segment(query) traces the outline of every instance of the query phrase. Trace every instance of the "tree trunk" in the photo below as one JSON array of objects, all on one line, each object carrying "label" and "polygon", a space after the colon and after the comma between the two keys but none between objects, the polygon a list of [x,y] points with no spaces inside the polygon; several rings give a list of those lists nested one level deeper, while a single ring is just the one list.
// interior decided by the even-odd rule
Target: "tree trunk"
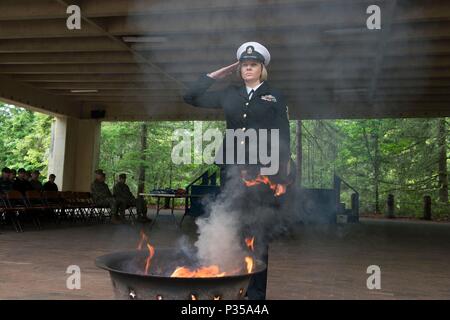
[{"label": "tree trunk", "polygon": [[375,153],[374,158],[374,174],[375,194],[375,209],[376,213],[380,213],[379,198],[379,191],[380,169],[379,140],[379,135],[377,131],[374,135],[374,149]]},{"label": "tree trunk", "polygon": [[302,121],[297,119],[296,124],[296,168],[297,172],[296,173],[297,185],[301,186],[302,180],[302,164],[303,160],[302,153]]},{"label": "tree trunk", "polygon": [[138,194],[143,193],[144,193],[145,187],[145,169],[146,155],[145,153],[147,149],[147,132],[148,130],[147,123],[143,122],[141,125],[140,140],[140,159],[141,161],[139,166],[138,183]]},{"label": "tree trunk", "polygon": [[[380,213],[379,189],[380,179],[380,168],[381,164],[379,142],[379,123],[377,123],[374,132],[370,134],[370,137],[373,142],[373,146],[372,148],[369,141],[369,137],[364,123],[363,128],[363,135],[366,147],[368,153],[368,157],[372,165],[374,172],[374,178],[373,180],[375,192],[375,213]],[[371,149],[375,150],[372,156]]]},{"label": "tree trunk", "polygon": [[446,135],[447,137],[446,118],[441,118],[443,119],[439,119],[438,132],[438,146],[439,150],[438,169],[439,198],[439,202],[448,203],[449,199],[448,192],[448,181],[447,158],[447,142]]}]

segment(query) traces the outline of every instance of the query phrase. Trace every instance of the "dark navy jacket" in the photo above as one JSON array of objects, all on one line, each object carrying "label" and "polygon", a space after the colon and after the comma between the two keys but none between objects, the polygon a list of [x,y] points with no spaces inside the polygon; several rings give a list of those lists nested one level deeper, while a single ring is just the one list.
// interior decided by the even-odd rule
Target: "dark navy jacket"
[{"label": "dark navy jacket", "polygon": [[[290,133],[286,102],[282,94],[277,90],[270,87],[266,80],[253,94],[249,101],[246,89],[244,83],[241,86],[231,85],[222,90],[216,91],[207,91],[210,86],[216,81],[204,74],[187,92],[184,96],[185,102],[195,107],[214,108],[220,108],[224,111],[227,129],[255,129],[258,133],[258,129],[279,129],[280,144],[279,151],[280,171],[285,170],[290,157]],[[269,145],[267,150],[272,150]],[[268,140],[270,144],[270,136]]]}]

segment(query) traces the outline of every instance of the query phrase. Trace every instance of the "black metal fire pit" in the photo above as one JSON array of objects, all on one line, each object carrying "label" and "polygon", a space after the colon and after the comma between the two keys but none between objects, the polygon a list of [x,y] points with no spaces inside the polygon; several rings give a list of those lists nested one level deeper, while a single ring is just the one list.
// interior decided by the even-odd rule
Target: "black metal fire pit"
[{"label": "black metal fire pit", "polygon": [[252,273],[247,272],[219,277],[197,278],[175,278],[170,276],[177,266],[184,265],[189,265],[190,259],[182,254],[171,249],[157,249],[152,259],[148,274],[144,273],[145,262],[148,256],[148,252],[139,250],[112,253],[96,258],[96,266],[109,271],[116,299],[168,300],[236,300],[244,298],[251,276],[264,271],[267,266],[262,262],[255,259]]}]

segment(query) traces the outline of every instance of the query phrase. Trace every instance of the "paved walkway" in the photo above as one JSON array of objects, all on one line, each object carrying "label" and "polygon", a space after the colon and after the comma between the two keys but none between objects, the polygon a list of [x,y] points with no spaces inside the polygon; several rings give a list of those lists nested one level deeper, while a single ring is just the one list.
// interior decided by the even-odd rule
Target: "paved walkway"
[{"label": "paved walkway", "polygon": [[[272,244],[270,248],[268,298],[273,299],[431,299],[439,298],[450,299],[450,225],[445,223],[374,220],[367,219],[356,225],[332,226],[299,226],[292,238],[280,240]],[[49,227],[41,232],[32,230],[19,234],[7,229],[0,229],[0,299],[113,299],[111,285],[108,273],[95,267],[94,260],[97,256],[117,250],[136,248],[140,226],[123,225],[119,226],[107,225]],[[195,237],[195,225],[191,219],[186,218],[182,231],[176,229],[170,219],[162,216],[151,232],[151,242],[157,247],[173,246],[182,234],[193,241]],[[66,285],[66,270],[69,265],[79,265],[82,271],[81,290],[67,290]],[[366,286],[366,270],[369,265],[378,265],[381,269],[381,290],[368,290]]]}]

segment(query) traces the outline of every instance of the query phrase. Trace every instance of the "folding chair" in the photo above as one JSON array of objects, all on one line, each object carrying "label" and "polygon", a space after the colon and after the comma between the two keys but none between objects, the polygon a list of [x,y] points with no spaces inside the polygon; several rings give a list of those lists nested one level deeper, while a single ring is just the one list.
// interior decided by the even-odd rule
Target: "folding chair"
[{"label": "folding chair", "polygon": [[[130,220],[135,221],[137,218],[137,207],[135,206],[129,206],[127,205],[125,212],[125,217],[129,216],[128,217]],[[127,213],[128,211],[128,215]]]},{"label": "folding chair", "polygon": [[7,205],[4,196],[4,194],[0,193],[0,225],[3,225],[7,223]]},{"label": "folding chair", "polygon": [[63,200],[62,200],[58,191],[45,191],[42,193],[44,201],[47,207],[52,211],[57,223],[60,223],[62,218],[64,217],[64,207]]},{"label": "folding chair", "polygon": [[25,198],[27,207],[29,211],[35,218],[40,229],[41,227],[41,223],[39,217],[39,213],[41,213],[45,218],[45,214],[49,212],[50,208],[46,205],[43,197],[42,196],[41,192],[37,191],[26,191],[25,194]]},{"label": "folding chair", "polygon": [[59,193],[61,194],[60,195],[63,200],[64,206],[64,211],[69,221],[74,222],[78,220],[82,220],[84,217],[83,213],[80,207],[76,197],[75,193],[71,191],[63,191]]},{"label": "folding chair", "polygon": [[97,221],[99,220],[99,216],[95,210],[95,205],[93,201],[89,192],[75,192],[75,197],[76,195],[78,205],[83,212],[85,216],[87,221],[89,221],[89,219],[93,219]]},{"label": "folding chair", "polygon": [[[13,222],[16,232],[23,232],[22,224],[20,222],[21,217],[25,217],[28,212],[27,204],[25,199],[22,194],[18,191],[13,190],[6,193],[6,197],[7,211],[11,213],[10,216]],[[36,227],[39,229],[39,225],[36,221],[34,216],[32,213],[31,218]]]},{"label": "folding chair", "polygon": [[18,215],[19,213],[8,205],[8,200],[7,202],[6,194],[0,194],[0,217],[2,221],[1,222],[5,224],[7,224],[9,219],[16,232],[23,232],[22,226],[21,225],[18,219]]},{"label": "folding chair", "polygon": [[95,203],[94,198],[93,200],[92,195],[91,193],[87,193],[89,194],[89,202],[93,209],[94,214],[97,216],[100,222],[105,222],[107,217],[108,218],[111,219],[112,217],[112,212],[110,207],[108,206],[101,206]]}]

